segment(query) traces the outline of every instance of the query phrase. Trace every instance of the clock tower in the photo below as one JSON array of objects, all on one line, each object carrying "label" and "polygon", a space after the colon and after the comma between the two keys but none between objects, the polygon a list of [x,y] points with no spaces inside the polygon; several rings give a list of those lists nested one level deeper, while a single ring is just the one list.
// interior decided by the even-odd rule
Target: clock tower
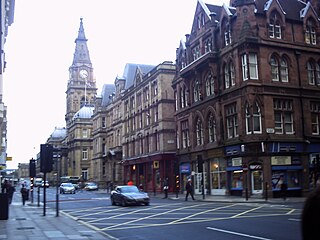
[{"label": "clock tower", "polygon": [[84,19],[80,18],[80,25],[77,38],[75,40],[75,50],[72,64],[69,68],[69,77],[66,94],[66,116],[65,114],[66,126],[68,127],[73,118],[75,114],[81,107],[93,105],[97,90],[95,80],[93,76],[93,71],[92,64],[90,58],[87,44],[87,40],[85,36],[83,24],[83,20]]}]

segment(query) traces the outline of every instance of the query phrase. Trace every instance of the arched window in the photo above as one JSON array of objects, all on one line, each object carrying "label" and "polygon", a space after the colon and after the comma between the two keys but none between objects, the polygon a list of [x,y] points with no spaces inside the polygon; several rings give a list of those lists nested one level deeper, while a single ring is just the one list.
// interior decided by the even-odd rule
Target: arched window
[{"label": "arched window", "polygon": [[225,65],[224,70],[225,85],[225,89],[227,89],[233,86],[235,86],[235,69],[232,61],[229,62],[229,63]]},{"label": "arched window", "polygon": [[216,124],[215,119],[212,113],[211,112],[208,118],[208,142],[215,142],[216,140]]},{"label": "arched window", "polygon": [[206,78],[205,82],[206,84],[206,96],[209,96],[214,95],[214,81],[211,70],[207,75]]},{"label": "arched window", "polygon": [[193,90],[194,96],[194,102],[197,102],[201,100],[201,85],[199,80],[197,79],[194,83],[193,88],[194,86]]},{"label": "arched window", "polygon": [[314,64],[312,62],[308,61],[307,63],[308,79],[310,85],[314,85],[315,84],[314,69]]},{"label": "arched window", "polygon": [[261,111],[259,106],[256,102],[251,108],[249,105],[250,104],[246,104],[245,112],[246,116],[246,133],[249,134],[257,134],[262,133],[261,124]]},{"label": "arched window", "polygon": [[272,56],[270,60],[271,70],[272,81],[288,82],[288,75],[289,77],[288,68],[288,64],[285,58],[283,57],[279,59],[278,57],[274,56]]},{"label": "arched window", "polygon": [[201,119],[198,117],[196,121],[196,145],[203,145],[204,141],[203,136],[203,125]]}]

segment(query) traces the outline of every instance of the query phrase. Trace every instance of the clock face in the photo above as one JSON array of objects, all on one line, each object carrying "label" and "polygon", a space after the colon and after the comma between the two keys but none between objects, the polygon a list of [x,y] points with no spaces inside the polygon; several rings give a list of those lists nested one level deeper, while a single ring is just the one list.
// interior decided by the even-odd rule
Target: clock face
[{"label": "clock face", "polygon": [[81,71],[80,69],[80,77],[83,78],[87,78],[88,76],[88,72],[86,70],[82,69]]}]

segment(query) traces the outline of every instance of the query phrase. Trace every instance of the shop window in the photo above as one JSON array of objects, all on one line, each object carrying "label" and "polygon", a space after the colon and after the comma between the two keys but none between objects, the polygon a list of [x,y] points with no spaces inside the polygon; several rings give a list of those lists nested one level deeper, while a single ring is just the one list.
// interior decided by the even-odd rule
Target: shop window
[{"label": "shop window", "polygon": [[239,189],[239,190],[243,188],[243,172],[241,171],[234,171],[233,173],[232,171],[231,180],[231,189]]}]

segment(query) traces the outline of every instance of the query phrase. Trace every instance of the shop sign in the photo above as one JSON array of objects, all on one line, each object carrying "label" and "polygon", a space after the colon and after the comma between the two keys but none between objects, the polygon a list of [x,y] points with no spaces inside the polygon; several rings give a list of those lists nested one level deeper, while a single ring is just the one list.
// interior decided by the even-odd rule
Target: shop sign
[{"label": "shop sign", "polygon": [[272,156],[271,159],[271,164],[274,165],[291,165],[291,156]]},{"label": "shop sign", "polygon": [[262,169],[262,165],[258,165],[260,164],[256,165],[252,165],[248,166],[250,167],[250,170],[261,170]]},{"label": "shop sign", "polygon": [[159,167],[159,161],[153,161],[153,167],[154,169],[158,169]]},{"label": "shop sign", "polygon": [[238,157],[236,158],[232,158],[232,166],[242,166],[242,157]]},{"label": "shop sign", "polygon": [[181,164],[180,167],[180,173],[183,173],[181,174],[185,173],[189,174],[191,170],[191,168],[190,163],[183,163],[185,164]]}]

